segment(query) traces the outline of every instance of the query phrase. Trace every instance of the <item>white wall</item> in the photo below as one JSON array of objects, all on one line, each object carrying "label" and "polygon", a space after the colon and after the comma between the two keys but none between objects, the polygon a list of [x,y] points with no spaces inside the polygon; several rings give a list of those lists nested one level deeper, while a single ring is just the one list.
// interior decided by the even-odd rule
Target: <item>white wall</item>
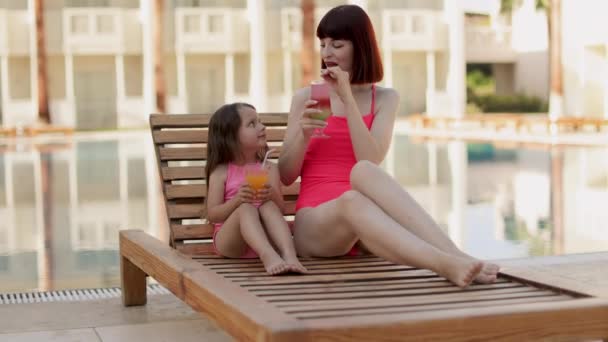
[{"label": "white wall", "polygon": [[515,88],[516,92],[539,97],[545,100],[548,100],[549,81],[548,36],[547,15],[542,11],[536,11],[534,1],[529,0],[525,0],[524,5],[513,13],[512,20],[512,41],[513,47],[517,53],[515,71]]},{"label": "white wall", "polygon": [[603,46],[608,43],[608,23],[605,15],[608,11],[608,1],[580,0],[563,0],[562,10],[563,16],[563,67],[565,111],[566,115],[580,115],[602,117],[604,108],[604,91],[608,74],[608,60]]}]

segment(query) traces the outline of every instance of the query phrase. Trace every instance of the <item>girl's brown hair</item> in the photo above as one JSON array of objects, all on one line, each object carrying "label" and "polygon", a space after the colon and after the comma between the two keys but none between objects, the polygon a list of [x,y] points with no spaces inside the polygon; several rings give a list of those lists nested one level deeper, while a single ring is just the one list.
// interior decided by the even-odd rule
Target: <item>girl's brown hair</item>
[{"label": "girl's brown hair", "polygon": [[208,155],[205,169],[206,179],[209,180],[210,175],[215,169],[219,165],[228,163],[235,160],[240,149],[240,145],[238,136],[240,127],[242,122],[239,111],[242,107],[248,107],[255,110],[255,107],[247,103],[232,103],[221,106],[210,118],[208,133],[208,138],[207,151]]},{"label": "girl's brown hair", "polygon": [[[356,5],[342,5],[333,8],[327,12],[320,22],[317,28],[316,34],[319,39],[323,39],[328,37],[337,40],[347,40],[352,42],[353,46],[353,68],[351,78],[351,84],[377,83],[383,79],[383,67],[375,34],[371,20],[362,8]],[[321,66],[324,70],[327,66],[321,59]]]},{"label": "girl's brown hair", "polygon": [[[214,112],[209,121],[207,151],[208,154],[205,169],[206,180],[208,184],[211,173],[221,164],[226,164],[233,161],[237,158],[240,148],[239,137],[239,129],[242,123],[239,111],[242,107],[247,107],[255,110],[255,107],[247,103],[231,103],[222,106]],[[257,153],[257,158],[261,161],[266,152],[269,147],[265,146]],[[206,203],[204,204],[205,212],[202,216],[206,216]]]}]

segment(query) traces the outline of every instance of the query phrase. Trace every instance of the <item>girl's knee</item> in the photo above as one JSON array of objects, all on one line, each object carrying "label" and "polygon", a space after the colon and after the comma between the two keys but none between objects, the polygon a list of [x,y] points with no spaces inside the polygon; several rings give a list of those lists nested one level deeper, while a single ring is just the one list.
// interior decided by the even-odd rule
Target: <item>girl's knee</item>
[{"label": "girl's knee", "polygon": [[253,205],[249,203],[241,203],[234,212],[241,216],[244,215],[253,214],[257,213],[258,209]]},{"label": "girl's knee", "polygon": [[259,210],[262,211],[277,209],[279,208],[277,206],[273,201],[269,200],[260,205]]}]

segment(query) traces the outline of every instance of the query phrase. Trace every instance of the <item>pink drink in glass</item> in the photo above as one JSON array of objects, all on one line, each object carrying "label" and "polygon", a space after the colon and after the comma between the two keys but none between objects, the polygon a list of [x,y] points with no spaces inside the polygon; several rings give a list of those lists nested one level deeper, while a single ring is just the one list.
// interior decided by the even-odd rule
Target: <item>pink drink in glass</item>
[{"label": "pink drink in glass", "polygon": [[[318,102],[315,108],[320,110],[321,112],[312,114],[311,117],[313,119],[325,121],[331,116],[330,91],[330,85],[322,81],[312,81],[311,86],[310,99]],[[316,129],[311,137],[322,138],[328,138],[329,136],[324,133],[324,129]]]}]

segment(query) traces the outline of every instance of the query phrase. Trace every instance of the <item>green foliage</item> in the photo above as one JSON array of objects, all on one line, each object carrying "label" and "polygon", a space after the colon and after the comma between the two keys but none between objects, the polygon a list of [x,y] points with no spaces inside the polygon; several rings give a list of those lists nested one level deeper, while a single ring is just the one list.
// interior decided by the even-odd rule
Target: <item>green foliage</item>
[{"label": "green foliage", "polygon": [[468,99],[471,103],[475,104],[482,112],[491,113],[491,112],[510,113],[520,113],[543,112],[548,112],[548,104],[537,97],[522,95],[496,95],[494,94],[478,95],[471,93]]},{"label": "green foliage", "polygon": [[467,86],[474,89],[480,87],[488,86],[494,84],[493,78],[489,75],[487,75],[480,70],[476,69],[468,73],[466,77]]},{"label": "green foliage", "polygon": [[539,221],[538,234],[536,235],[531,235],[528,231],[524,222],[517,220],[517,218],[513,216],[504,217],[505,227],[505,236],[506,240],[518,242],[528,242],[528,251],[530,256],[538,256],[553,255],[553,248],[551,242],[551,232],[553,228],[551,224],[545,220]]},{"label": "green foliage", "polygon": [[[501,0],[501,7],[500,11],[503,13],[508,13],[512,12],[518,7],[522,5],[523,1],[524,0]],[[536,8],[542,10],[546,10],[549,8],[549,4],[550,0],[535,0]]]}]

